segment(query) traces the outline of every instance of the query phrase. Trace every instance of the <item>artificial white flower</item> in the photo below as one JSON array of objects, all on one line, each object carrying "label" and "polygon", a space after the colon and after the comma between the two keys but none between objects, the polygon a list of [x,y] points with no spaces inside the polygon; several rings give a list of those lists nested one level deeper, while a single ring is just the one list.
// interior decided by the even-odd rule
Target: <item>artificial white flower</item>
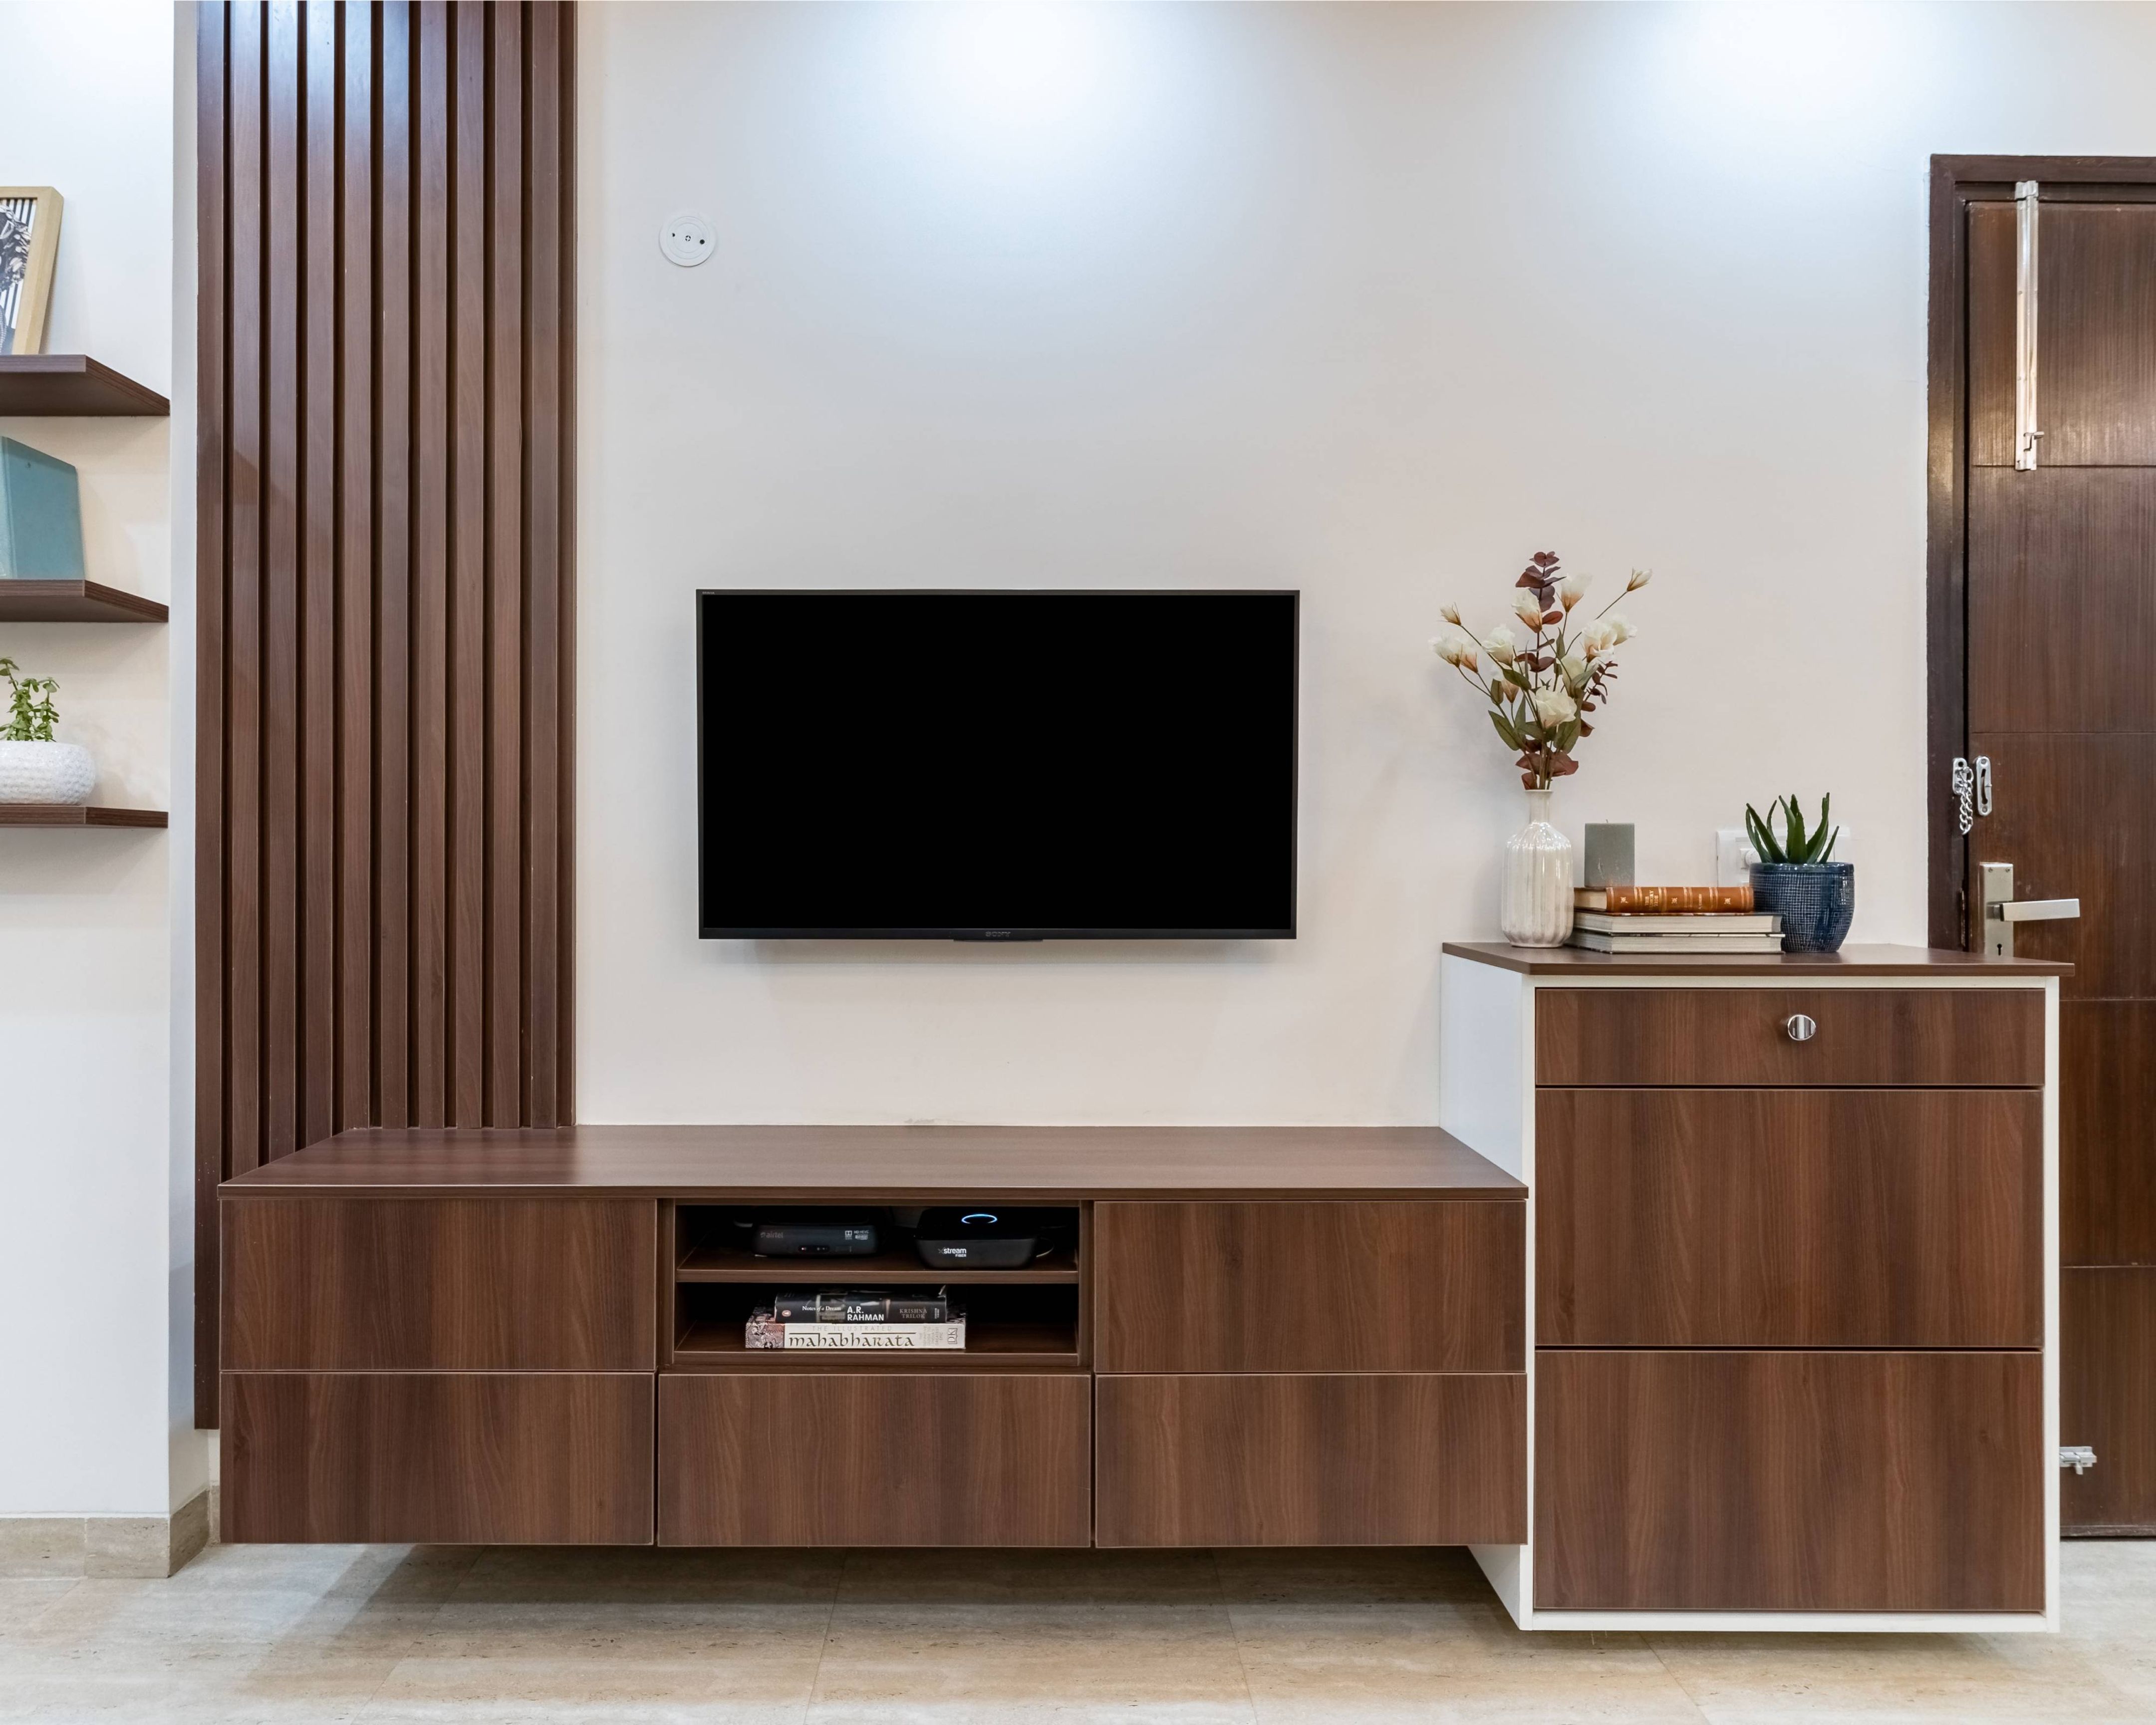
[{"label": "artificial white flower", "polygon": [[1580,576],[1567,576],[1558,586],[1558,594],[1564,611],[1568,614],[1585,594],[1589,583],[1589,578]]},{"label": "artificial white flower", "polygon": [[1462,620],[1460,612],[1455,605],[1449,603],[1440,607],[1440,616],[1448,623],[1455,626],[1461,626]]},{"label": "artificial white flower", "polygon": [[1652,570],[1633,570],[1625,592],[1629,593],[1645,588],[1652,579]]},{"label": "artificial white flower", "polygon": [[1497,665],[1503,666],[1512,665],[1517,656],[1518,644],[1508,629],[1500,624],[1482,644],[1483,649]]},{"label": "artificial white flower", "polygon": [[1611,613],[1604,621],[1612,632],[1612,645],[1620,644],[1632,638],[1636,632],[1621,614]]},{"label": "artificial white flower", "polygon": [[1576,690],[1584,685],[1589,676],[1589,667],[1584,656],[1576,651],[1559,660],[1558,665],[1569,684]]},{"label": "artificial white flower", "polygon": [[1617,633],[1605,619],[1591,624],[1578,638],[1578,644],[1590,660],[1605,654],[1617,643]]},{"label": "artificial white flower", "polygon": [[1563,689],[1538,689],[1532,692],[1532,700],[1538,719],[1546,728],[1554,728],[1569,721],[1578,716],[1577,706],[1570,694]]},{"label": "artificial white flower", "polygon": [[1431,646],[1437,656],[1448,664],[1471,670],[1479,670],[1479,665],[1475,644],[1466,637],[1453,631],[1433,639]]},{"label": "artificial white flower", "polygon": [[1515,600],[1515,613],[1531,631],[1540,629],[1544,613],[1536,593],[1522,590],[1519,593]]}]

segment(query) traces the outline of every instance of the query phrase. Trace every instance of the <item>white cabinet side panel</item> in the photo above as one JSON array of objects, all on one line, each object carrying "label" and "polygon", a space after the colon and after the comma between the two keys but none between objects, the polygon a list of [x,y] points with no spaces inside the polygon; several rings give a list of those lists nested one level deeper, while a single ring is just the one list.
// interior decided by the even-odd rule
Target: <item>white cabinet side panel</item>
[{"label": "white cabinet side panel", "polygon": [[1525,1178],[1523,1004],[1529,990],[1526,978],[1512,972],[1448,955],[1440,961],[1440,1126],[1516,1178]]}]

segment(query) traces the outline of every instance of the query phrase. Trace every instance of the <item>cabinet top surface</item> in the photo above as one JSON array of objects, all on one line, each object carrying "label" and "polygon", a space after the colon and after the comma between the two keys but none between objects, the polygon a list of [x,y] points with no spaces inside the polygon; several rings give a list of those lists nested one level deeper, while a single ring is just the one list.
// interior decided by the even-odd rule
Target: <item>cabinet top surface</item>
[{"label": "cabinet top surface", "polygon": [[1090,1199],[1523,1199],[1523,1185],[1438,1127],[983,1127],[832,1126],[584,1126],[554,1130],[357,1129],[236,1176],[220,1189],[231,1198],[319,1194],[440,1194],[458,1189],[501,1194],[574,1192],[753,1201],[926,1203],[997,1199],[1070,1203]]},{"label": "cabinet top surface", "polygon": [[1445,942],[1441,950],[1449,956],[1536,977],[1580,978],[1599,975],[1666,978],[1748,976],[1778,981],[1827,976],[1897,977],[1989,980],[2010,983],[2070,974],[2071,965],[2039,960],[1994,958],[1983,953],[1886,945],[1847,946],[1835,953],[1635,955],[1602,953],[1574,947],[1523,948],[1501,942]]}]

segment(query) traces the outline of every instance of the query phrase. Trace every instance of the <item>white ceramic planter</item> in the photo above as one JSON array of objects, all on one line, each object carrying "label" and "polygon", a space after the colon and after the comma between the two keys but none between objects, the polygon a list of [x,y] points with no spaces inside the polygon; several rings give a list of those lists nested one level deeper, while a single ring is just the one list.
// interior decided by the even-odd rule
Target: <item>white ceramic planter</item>
[{"label": "white ceramic planter", "polygon": [[87,750],[79,746],[54,742],[0,742],[0,803],[73,805],[87,802],[96,780],[95,762]]}]

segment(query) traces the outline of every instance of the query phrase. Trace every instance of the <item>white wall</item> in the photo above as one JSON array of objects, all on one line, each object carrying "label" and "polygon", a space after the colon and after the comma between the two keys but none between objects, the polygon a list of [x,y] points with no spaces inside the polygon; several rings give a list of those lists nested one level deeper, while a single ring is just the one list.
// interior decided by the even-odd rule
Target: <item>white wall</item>
[{"label": "white wall", "polygon": [[[1707,879],[1713,829],[1781,790],[1827,791],[1859,835],[1859,940],[1922,940],[1926,180],[1932,151],[2156,154],[2156,11],[2146,7],[1159,6],[1070,9],[608,4],[583,9],[581,43],[579,1111],[585,1120],[1429,1121],[1436,1118],[1438,942],[1493,932],[1496,853],[1522,803],[1485,719],[1425,650],[1447,597],[1494,623],[1526,554],[1550,547],[1609,584],[1651,565],[1619,698],[1559,798],[1563,822],[1634,820],[1645,878]],[[1033,948],[699,942],[694,917],[692,589],[725,584],[1296,585],[1305,593],[1301,937],[1292,944]],[[682,271],[656,249],[661,217],[685,205],[716,218],[716,257]]]},{"label": "white wall", "polygon": [[[172,1135],[174,893],[185,886],[167,870],[185,829],[170,834],[0,830],[0,1514],[162,1514],[199,1488],[204,1457],[183,1399],[191,1299],[186,1187],[174,1175],[187,1151]],[[46,347],[87,352],[162,392],[173,376],[174,8],[157,0],[0,5],[0,179],[57,187],[66,201]],[[96,800],[168,808],[173,778],[171,660],[182,650],[167,629],[0,624],[0,652],[60,681],[61,737],[88,745],[100,759]],[[162,599],[172,594],[174,527],[167,454],[188,435],[180,420],[0,419],[0,432],[74,462],[81,476],[87,562],[94,578]]]}]

